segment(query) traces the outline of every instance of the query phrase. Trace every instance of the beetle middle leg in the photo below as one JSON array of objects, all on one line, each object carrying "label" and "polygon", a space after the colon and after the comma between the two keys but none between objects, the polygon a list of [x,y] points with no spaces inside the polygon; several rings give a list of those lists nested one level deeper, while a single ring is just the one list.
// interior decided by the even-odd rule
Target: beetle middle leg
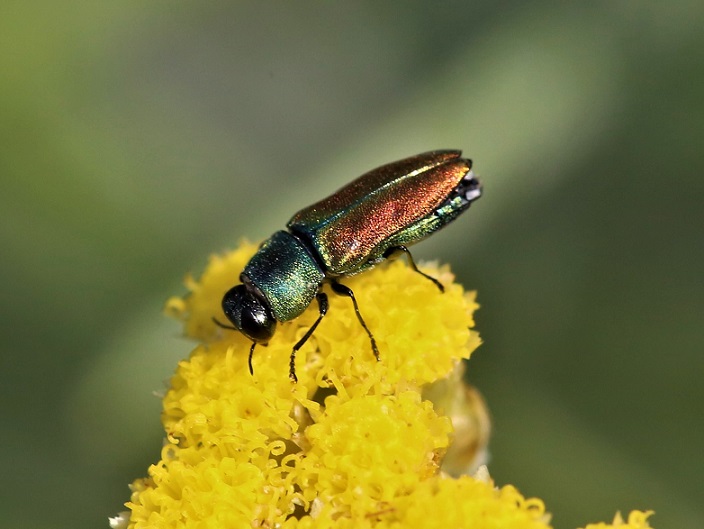
[{"label": "beetle middle leg", "polygon": [[298,350],[303,346],[313,333],[327,312],[328,308],[328,299],[326,294],[322,292],[318,292],[316,295],[316,299],[318,303],[319,315],[314,323],[300,340],[293,347],[290,357],[290,364],[289,377],[294,382],[298,381],[295,371],[295,357]]},{"label": "beetle middle leg", "polygon": [[380,359],[376,342],[360,313],[356,298],[352,290],[348,287],[340,283],[333,279],[330,283],[332,290],[337,294],[347,296],[352,300],[355,312],[358,320],[368,335],[370,339],[373,352],[376,359],[378,362]]},{"label": "beetle middle leg", "polygon": [[435,278],[419,270],[416,265],[408,248],[402,245],[400,246],[395,246],[388,249],[384,252],[383,257],[389,259],[393,259],[397,258],[403,253],[407,258],[408,262],[412,269],[414,271],[431,281],[438,287],[441,292],[444,292],[444,286]]}]

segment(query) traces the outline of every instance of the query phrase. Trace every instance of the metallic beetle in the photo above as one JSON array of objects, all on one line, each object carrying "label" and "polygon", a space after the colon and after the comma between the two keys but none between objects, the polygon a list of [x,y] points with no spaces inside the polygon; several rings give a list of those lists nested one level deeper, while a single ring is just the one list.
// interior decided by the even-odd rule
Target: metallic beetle
[{"label": "metallic beetle", "polygon": [[249,368],[252,373],[252,354],[257,343],[267,343],[274,335],[277,323],[292,320],[301,314],[316,297],[319,309],[318,319],[294,346],[290,358],[289,376],[295,382],[295,354],[313,333],[328,310],[327,296],[322,289],[324,283],[329,284],[334,292],[351,298],[358,320],[369,336],[374,354],[379,359],[377,344],[362,317],[353,291],[339,282],[339,278],[364,272],[386,259],[406,254],[412,269],[434,282],[442,292],[443,286],[435,279],[419,271],[406,247],[427,237],[456,218],[481,195],[481,186],[471,169],[471,160],[462,158],[459,150],[439,150],[421,154],[385,165],[368,172],[328,197],[296,213],[286,225],[287,231],[279,231],[261,245],[240,276],[241,283],[225,293],[222,302],[223,311],[234,327],[215,322],[222,327],[240,331],[253,342],[249,354]]}]

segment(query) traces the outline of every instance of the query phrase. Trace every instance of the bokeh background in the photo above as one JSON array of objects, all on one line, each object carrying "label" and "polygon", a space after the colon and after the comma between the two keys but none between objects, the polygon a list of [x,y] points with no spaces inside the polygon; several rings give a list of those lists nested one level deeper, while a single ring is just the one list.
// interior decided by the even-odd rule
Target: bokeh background
[{"label": "bokeh background", "polygon": [[157,393],[192,346],[160,312],[167,296],[184,292],[180,282],[187,271],[199,272],[210,253],[234,246],[242,236],[258,241],[283,226],[292,213],[378,164],[434,148],[463,148],[484,180],[485,196],[461,219],[415,249],[417,257],[450,262],[462,283],[479,291],[478,325],[485,342],[469,364],[469,376],[487,398],[494,422],[490,471],[499,484],[514,483],[524,494],[544,498],[557,528],[578,527],[635,508],[656,510],[655,527],[704,527],[704,240],[704,3],[695,1],[499,2],[242,2],[4,1],[0,9],[0,324],[0,526],[50,529],[102,527],[129,497],[128,484],[158,458],[162,438]]}]

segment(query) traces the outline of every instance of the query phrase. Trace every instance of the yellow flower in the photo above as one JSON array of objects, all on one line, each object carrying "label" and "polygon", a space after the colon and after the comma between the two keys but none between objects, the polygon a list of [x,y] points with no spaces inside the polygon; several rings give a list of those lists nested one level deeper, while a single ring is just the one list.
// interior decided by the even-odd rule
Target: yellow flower
[{"label": "yellow flower", "polygon": [[[525,499],[513,486],[495,487],[484,466],[473,478],[465,474],[482,463],[488,432],[488,416],[480,396],[462,382],[462,363],[481,342],[474,326],[475,295],[454,282],[448,267],[427,266],[423,270],[444,283],[445,293],[400,261],[384,264],[371,271],[343,280],[355,293],[361,311],[379,346],[380,362],[375,360],[368,337],[356,318],[350,299],[330,293],[330,308],[322,323],[296,356],[297,383],[292,383],[288,374],[289,354],[319,314],[315,305],[294,321],[281,324],[268,346],[257,346],[253,357],[254,374],[250,376],[247,361],[251,343],[240,333],[217,327],[212,318],[224,319],[220,305],[223,293],[233,286],[257,246],[245,242],[234,252],[212,257],[200,280],[187,279],[188,296],[169,300],[166,311],[183,321],[186,335],[200,342],[187,360],[181,361],[164,398],[162,420],[166,435],[159,462],[148,468],[148,477],[133,482],[129,512],[110,520],[112,526],[138,529],[271,527],[300,528],[399,528],[406,527],[547,528],[550,520],[540,499]],[[647,514],[632,513],[627,527],[647,527]]]},{"label": "yellow flower", "polygon": [[629,515],[627,521],[624,521],[620,513],[617,513],[612,524],[607,524],[602,522],[588,525],[583,529],[607,529],[611,528],[628,529],[647,529],[651,527],[647,520],[653,513],[653,511],[632,511]]}]

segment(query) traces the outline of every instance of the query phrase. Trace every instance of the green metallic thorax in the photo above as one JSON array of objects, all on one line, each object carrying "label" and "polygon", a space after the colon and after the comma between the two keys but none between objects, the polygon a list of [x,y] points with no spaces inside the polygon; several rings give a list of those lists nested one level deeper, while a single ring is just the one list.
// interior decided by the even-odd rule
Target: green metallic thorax
[{"label": "green metallic thorax", "polygon": [[309,306],[319,289],[325,275],[307,249],[296,237],[285,231],[278,231],[262,245],[246,266],[242,275],[243,282],[255,285],[268,301],[275,317],[279,321],[288,321],[298,316]]}]

